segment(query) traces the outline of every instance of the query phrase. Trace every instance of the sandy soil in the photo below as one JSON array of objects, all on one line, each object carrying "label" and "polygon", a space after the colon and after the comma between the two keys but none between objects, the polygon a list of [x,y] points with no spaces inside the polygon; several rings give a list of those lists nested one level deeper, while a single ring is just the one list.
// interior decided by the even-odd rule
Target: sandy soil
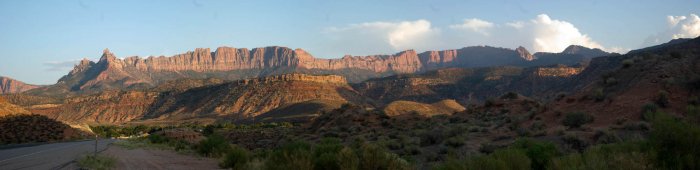
[{"label": "sandy soil", "polygon": [[146,148],[127,149],[122,147],[111,145],[108,149],[100,154],[113,157],[117,160],[114,169],[147,169],[151,170],[160,169],[175,170],[184,169],[220,169],[218,166],[218,162],[216,159],[180,154],[174,151],[168,150],[162,150]]}]

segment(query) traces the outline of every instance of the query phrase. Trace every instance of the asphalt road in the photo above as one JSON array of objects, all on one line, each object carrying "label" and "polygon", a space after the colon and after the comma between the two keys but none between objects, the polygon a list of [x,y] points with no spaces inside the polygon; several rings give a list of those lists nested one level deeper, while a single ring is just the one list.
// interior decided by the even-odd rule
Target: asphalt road
[{"label": "asphalt road", "polygon": [[[67,166],[73,163],[73,161],[85,154],[92,154],[95,149],[95,141],[81,141],[77,142],[70,142],[47,144],[35,146],[0,150],[0,170],[27,169],[68,169]],[[117,141],[112,139],[99,140],[98,147],[98,152],[106,149],[107,145],[115,141]]]}]

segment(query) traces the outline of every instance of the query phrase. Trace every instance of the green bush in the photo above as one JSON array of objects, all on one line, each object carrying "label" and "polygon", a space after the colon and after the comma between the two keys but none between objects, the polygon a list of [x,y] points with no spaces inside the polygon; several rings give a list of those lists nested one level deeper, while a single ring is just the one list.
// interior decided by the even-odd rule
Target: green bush
[{"label": "green bush", "polygon": [[659,91],[656,101],[656,104],[663,108],[665,108],[669,106],[670,104],[669,97],[669,93],[665,91]]},{"label": "green bush", "polygon": [[623,67],[623,68],[627,68],[631,66],[633,63],[634,65],[634,60],[632,59],[626,59],[622,61]]},{"label": "green bush", "polygon": [[596,102],[598,102],[603,101],[606,97],[605,92],[604,94],[604,89],[602,88],[598,88],[593,91],[593,97]]},{"label": "green bush", "polygon": [[230,168],[235,170],[239,170],[248,169],[246,166],[250,158],[249,153],[246,149],[236,146],[231,148],[225,155],[223,160],[220,164],[220,167],[225,168]]},{"label": "green bush", "polygon": [[591,122],[594,120],[593,117],[585,113],[581,112],[572,112],[566,114],[562,122],[562,124],[571,128],[577,128],[583,125]]},{"label": "green bush", "polygon": [[675,119],[669,115],[659,113],[654,120],[652,126],[652,130],[650,136],[650,142],[653,152],[656,157],[656,165],[668,169],[700,169],[700,147],[697,146],[700,142],[700,128],[696,125],[688,123],[684,121]]},{"label": "green bush", "polygon": [[531,161],[532,169],[544,169],[549,162],[552,158],[559,155],[561,153],[557,149],[555,145],[549,142],[540,141],[536,141],[531,139],[518,139],[511,147],[511,148],[523,150],[528,157]]},{"label": "green bush", "polygon": [[169,141],[169,139],[161,135],[155,134],[151,134],[153,135],[149,135],[148,138],[151,143],[157,143],[155,144],[165,143]]},{"label": "green bush", "polygon": [[434,169],[443,170],[451,170],[474,169],[504,170],[526,170],[531,169],[531,161],[525,153],[520,149],[509,148],[507,149],[502,149],[498,150],[493,153],[488,155],[468,158],[464,160],[459,160],[451,158],[448,158],[448,160],[442,164],[435,167]]},{"label": "green bush", "polygon": [[277,170],[308,169],[306,170],[314,169],[314,157],[310,144],[302,141],[296,141],[284,145],[274,150],[268,158],[265,164],[266,169]]},{"label": "green bush", "polygon": [[218,157],[222,156],[226,153],[231,150],[231,146],[230,145],[222,136],[214,134],[215,135],[210,135],[207,139],[200,141],[196,148],[197,148],[197,152],[203,155],[211,157]]}]

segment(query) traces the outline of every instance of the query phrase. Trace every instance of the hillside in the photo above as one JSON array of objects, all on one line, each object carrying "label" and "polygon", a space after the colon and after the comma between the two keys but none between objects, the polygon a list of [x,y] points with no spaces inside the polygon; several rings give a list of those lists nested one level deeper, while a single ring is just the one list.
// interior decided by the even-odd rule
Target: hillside
[{"label": "hillside", "polygon": [[626,120],[638,121],[642,119],[642,113],[647,112],[643,109],[652,107],[681,116],[692,114],[688,109],[697,105],[698,89],[698,81],[700,77],[700,60],[696,57],[700,55],[700,38],[676,43],[665,44],[661,47],[655,47],[633,52],[620,56],[602,57],[593,59],[589,67],[579,75],[574,78],[578,80],[573,82],[582,86],[582,90],[551,104],[552,111],[546,113],[548,119],[557,120],[556,116],[551,116],[558,113],[577,112],[584,112],[596,116],[594,124],[601,126],[612,124],[617,121]]},{"label": "hillside", "polygon": [[[164,85],[144,91],[107,91],[91,95],[85,95],[67,98],[62,103],[48,104],[41,104],[26,106],[32,112],[40,114],[66,122],[83,123],[122,123],[132,121],[139,121],[178,120],[204,118],[209,119],[219,119],[223,118],[231,120],[242,121],[273,111],[265,116],[279,115],[273,112],[284,112],[283,117],[303,113],[298,111],[290,113],[286,112],[299,109],[297,104],[314,101],[330,104],[319,107],[319,111],[337,108],[343,103],[372,104],[351,88],[343,77],[334,75],[316,76],[301,74],[287,74],[260,78],[248,79],[224,83],[210,80],[200,81],[176,81],[178,82],[190,82],[178,85]],[[314,112],[314,109],[302,108],[303,111]]]},{"label": "hillside", "polygon": [[19,106],[9,103],[2,97],[0,97],[0,117],[9,115],[20,114],[28,114],[29,112],[23,108]]}]

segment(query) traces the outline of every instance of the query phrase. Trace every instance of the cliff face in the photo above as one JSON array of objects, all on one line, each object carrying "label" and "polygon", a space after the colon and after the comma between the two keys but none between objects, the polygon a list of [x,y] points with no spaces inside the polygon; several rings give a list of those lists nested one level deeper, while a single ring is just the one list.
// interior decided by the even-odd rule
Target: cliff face
[{"label": "cliff face", "polygon": [[0,76],[0,94],[17,93],[18,93],[26,91],[40,87],[40,86],[33,85],[27,84],[23,82],[9,78]]},{"label": "cliff face", "polygon": [[527,66],[563,63],[568,64],[580,62],[581,58],[569,58],[566,53],[553,59],[537,59],[524,48],[510,49],[484,46],[468,47],[454,50],[430,51],[419,53],[413,50],[404,51],[391,55],[347,56],[336,59],[327,59],[315,58],[309,53],[301,49],[292,49],[284,47],[273,46],[269,47],[251,49],[226,47],[219,47],[213,52],[207,48],[199,48],[192,51],[170,57],[161,56],[144,58],[136,57],[128,57],[124,59],[117,59],[115,55],[106,49],[98,62],[83,60],[67,75],[61,78],[56,86],[45,91],[99,92],[103,90],[118,89],[140,89],[157,86],[162,83],[178,79],[188,78],[193,79],[216,78],[224,80],[235,80],[291,73],[322,74],[333,74],[346,76],[352,82],[358,82],[371,78],[400,73],[415,73],[451,67],[473,68],[478,67],[507,66]]}]

